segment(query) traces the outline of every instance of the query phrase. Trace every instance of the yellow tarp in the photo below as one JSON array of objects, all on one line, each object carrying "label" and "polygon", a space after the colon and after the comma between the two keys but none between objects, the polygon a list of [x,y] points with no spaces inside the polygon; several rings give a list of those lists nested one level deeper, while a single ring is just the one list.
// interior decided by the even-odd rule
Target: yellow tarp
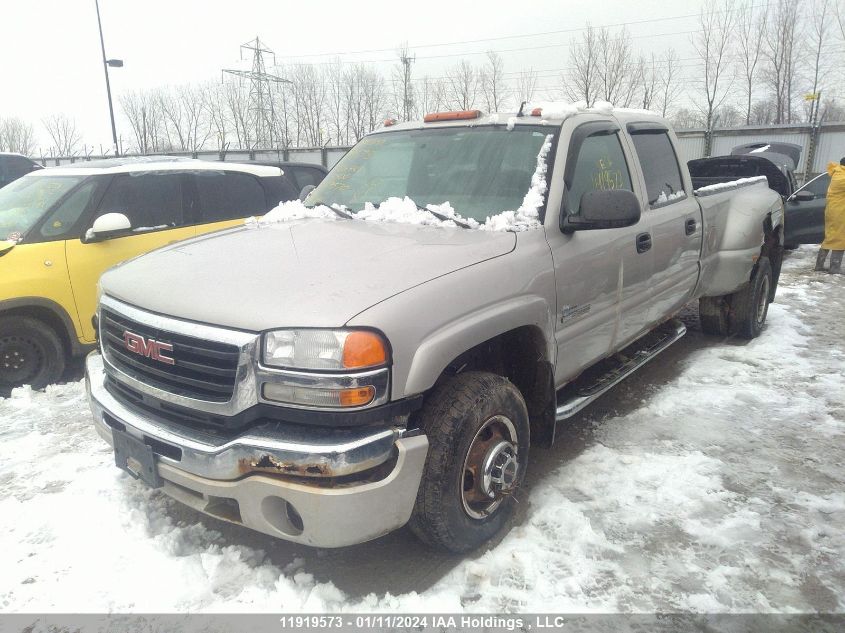
[{"label": "yellow tarp", "polygon": [[827,194],[827,203],[825,211],[825,239],[820,248],[832,250],[845,250],[845,167],[837,163],[829,163],[827,169],[831,179]]}]

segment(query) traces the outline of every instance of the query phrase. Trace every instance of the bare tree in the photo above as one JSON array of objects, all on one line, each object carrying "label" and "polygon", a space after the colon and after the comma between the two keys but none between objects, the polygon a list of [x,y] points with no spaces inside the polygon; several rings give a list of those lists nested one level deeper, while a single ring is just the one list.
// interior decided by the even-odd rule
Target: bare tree
[{"label": "bare tree", "polygon": [[763,52],[763,45],[766,40],[767,34],[768,5],[754,5],[753,0],[749,0],[738,6],[736,14],[737,42],[739,58],[742,69],[745,94],[746,98],[745,117],[746,124],[750,124],[754,87],[757,82],[757,77]]},{"label": "bare tree", "polygon": [[461,60],[459,63],[447,72],[447,100],[448,106],[458,110],[468,110],[474,108],[476,101],[479,84],[478,74],[471,64],[465,60]]},{"label": "bare tree", "polygon": [[209,130],[209,135],[214,137],[216,146],[219,152],[225,151],[229,143],[228,139],[230,127],[230,120],[227,114],[225,95],[225,84],[218,84],[208,83],[203,85],[201,90],[203,99],[202,106],[204,108]]},{"label": "bare tree", "polygon": [[682,91],[682,87],[679,81],[680,70],[679,59],[674,49],[670,49],[662,54],[659,61],[659,71],[660,107],[662,116],[665,118]]},{"label": "bare tree", "polygon": [[735,11],[731,0],[724,0],[723,4],[718,5],[716,0],[708,0],[701,10],[699,16],[699,32],[692,37],[692,44],[703,65],[703,75],[701,84],[704,95],[704,103],[698,106],[702,111],[707,134],[705,145],[705,155],[710,156],[711,133],[715,123],[714,115],[727,97],[730,87],[730,77],[728,77],[732,29],[735,21]]},{"label": "bare tree", "polygon": [[327,98],[327,88],[324,76],[314,65],[306,64],[300,64],[293,67],[291,71],[294,104],[296,112],[296,130],[297,144],[305,144],[315,147],[322,146],[325,142],[326,132],[325,128],[326,118],[325,114]]},{"label": "bare tree", "polygon": [[70,118],[63,114],[56,114],[41,120],[52,141],[54,150],[58,156],[72,156],[78,151],[78,147],[81,140],[81,133],[78,128],[75,120]]},{"label": "bare tree", "polygon": [[508,91],[504,77],[504,64],[502,58],[495,51],[488,51],[486,64],[481,70],[479,74],[479,80],[488,112],[499,112],[503,107],[508,98]]},{"label": "bare tree", "polygon": [[519,103],[526,102],[531,102],[534,98],[537,87],[537,74],[532,67],[531,69],[521,71],[518,76],[516,81],[517,87],[516,86],[517,99]]},{"label": "bare tree", "polygon": [[327,116],[336,145],[340,145],[346,142],[348,126],[348,113],[351,97],[349,88],[351,83],[349,78],[350,73],[345,70],[339,58],[327,67],[325,74],[328,83],[327,98]]},{"label": "bare tree", "polygon": [[812,86],[811,93],[813,98],[808,101],[807,121],[813,123],[817,119],[820,99],[818,95],[821,85],[829,71],[829,67],[822,53],[822,49],[828,38],[831,8],[828,0],[815,0],[810,21],[808,38],[812,48],[810,61],[812,77]]},{"label": "bare tree", "polygon": [[659,95],[659,86],[660,70],[656,55],[652,53],[648,62],[643,61],[642,65],[643,69],[640,79],[640,92],[642,108],[647,109],[652,109]]},{"label": "bare tree", "polygon": [[423,116],[428,113],[438,111],[446,107],[446,88],[442,79],[425,76],[420,81],[417,87],[418,101],[418,109],[417,116]]},{"label": "bare tree", "polygon": [[791,123],[795,80],[799,62],[797,43],[800,35],[798,5],[790,0],[777,0],[771,19],[771,29],[766,41],[765,53],[767,62],[766,74],[770,90],[774,99],[775,113],[774,123]]},{"label": "bare tree", "polygon": [[251,128],[248,101],[248,94],[245,83],[240,79],[226,81],[223,85],[223,100],[225,105],[227,117],[234,129],[237,149],[246,149],[251,147],[250,140]]},{"label": "bare tree", "polygon": [[614,36],[608,28],[600,28],[596,40],[598,61],[597,66],[597,75],[596,96],[615,105],[627,107],[634,101],[644,68],[644,63],[642,59],[632,62],[633,53],[630,35],[625,28],[621,29],[618,35]]},{"label": "bare tree", "polygon": [[702,127],[705,123],[701,113],[688,108],[679,108],[672,117],[673,125],[679,129],[690,129]]},{"label": "bare tree", "polygon": [[598,78],[598,56],[597,35],[595,30],[589,23],[580,42],[573,43],[570,48],[570,60],[571,68],[563,78],[564,94],[571,101],[578,101],[583,100],[588,106],[592,105],[596,98],[596,94]]},{"label": "bare tree", "polygon": [[35,136],[33,126],[19,118],[15,117],[0,119],[0,151],[13,152],[31,156],[35,151]]}]

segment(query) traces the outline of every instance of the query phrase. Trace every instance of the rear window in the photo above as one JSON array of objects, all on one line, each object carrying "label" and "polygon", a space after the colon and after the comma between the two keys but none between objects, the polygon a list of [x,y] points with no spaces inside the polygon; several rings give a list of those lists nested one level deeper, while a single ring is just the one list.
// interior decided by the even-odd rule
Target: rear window
[{"label": "rear window", "polygon": [[680,168],[673,148],[667,132],[659,132],[650,131],[631,134],[645,180],[649,204],[652,208],[659,207],[684,198],[683,184]]}]

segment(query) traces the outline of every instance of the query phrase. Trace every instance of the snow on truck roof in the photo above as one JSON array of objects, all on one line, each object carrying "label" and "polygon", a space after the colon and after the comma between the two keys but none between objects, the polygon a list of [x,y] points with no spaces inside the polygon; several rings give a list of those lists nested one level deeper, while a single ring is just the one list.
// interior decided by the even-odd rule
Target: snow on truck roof
[{"label": "snow on truck roof", "polygon": [[126,157],[91,161],[82,161],[71,165],[47,168],[38,172],[34,172],[29,176],[82,175],[93,175],[134,173],[154,171],[176,171],[193,170],[216,171],[234,171],[247,173],[260,177],[269,177],[282,175],[283,171],[277,167],[261,165],[219,161],[209,161],[179,157]]},{"label": "snow on truck roof", "polygon": [[417,129],[436,126],[446,126],[503,125],[510,129],[517,125],[534,125],[541,124],[559,125],[572,116],[584,114],[594,114],[612,116],[621,121],[628,122],[635,120],[665,121],[662,116],[650,110],[617,107],[605,101],[597,101],[589,108],[585,102],[571,102],[555,101],[545,102],[526,103],[522,109],[522,115],[518,116],[518,112],[494,113],[485,114],[479,110],[433,113],[427,116],[423,122],[419,120],[400,123],[388,120],[383,127],[376,129],[374,133],[406,129]]}]

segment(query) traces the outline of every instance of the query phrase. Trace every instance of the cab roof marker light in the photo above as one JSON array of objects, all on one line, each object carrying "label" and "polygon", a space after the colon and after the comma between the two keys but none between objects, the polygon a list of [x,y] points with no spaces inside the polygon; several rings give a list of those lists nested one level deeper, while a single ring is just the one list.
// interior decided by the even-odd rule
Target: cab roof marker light
[{"label": "cab roof marker light", "polygon": [[530,116],[534,117],[538,117],[542,116],[542,108],[538,107],[532,110]]},{"label": "cab roof marker light", "polygon": [[424,120],[425,123],[444,121],[474,119],[479,118],[482,114],[480,110],[463,110],[461,111],[454,111],[431,113],[425,115]]}]

